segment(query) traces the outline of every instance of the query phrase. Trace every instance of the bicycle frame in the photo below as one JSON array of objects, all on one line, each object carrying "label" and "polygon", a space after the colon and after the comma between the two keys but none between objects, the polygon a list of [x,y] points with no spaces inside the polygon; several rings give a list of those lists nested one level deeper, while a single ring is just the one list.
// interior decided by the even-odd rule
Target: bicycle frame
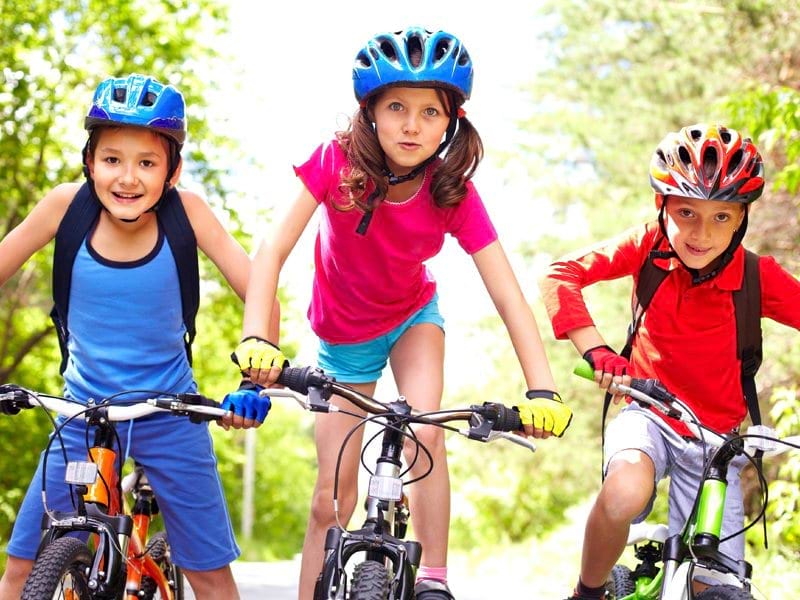
[{"label": "bicycle frame", "polygon": [[103,414],[105,409],[99,408],[92,411],[86,426],[95,428],[94,441],[87,454],[87,463],[96,465],[93,478],[71,481],[78,484],[78,506],[76,511],[55,511],[45,515],[43,525],[45,529],[37,555],[51,542],[71,532],[80,531],[88,532],[94,549],[94,560],[88,578],[89,584],[99,596],[108,595],[114,598],[125,577],[125,596],[127,600],[136,600],[141,587],[142,577],[146,576],[153,580],[164,599],[173,599],[172,585],[148,552],[146,544],[151,520],[155,506],[155,498],[149,484],[144,481],[137,482],[140,494],[129,514],[123,498],[117,463],[118,456],[114,446],[114,427]]},{"label": "bicycle frame", "polygon": [[[698,576],[711,581],[737,598],[750,597],[752,566],[746,560],[734,560],[719,550],[727,490],[727,475],[731,461],[737,456],[744,455],[752,456],[758,451],[768,455],[778,454],[791,447],[798,448],[798,435],[779,440],[769,428],[759,425],[750,427],[744,436],[737,433],[722,436],[703,426],[691,409],[654,380],[633,379],[629,385],[613,385],[610,391],[628,395],[635,400],[685,424],[704,444],[709,442],[715,449],[704,469],[702,480],[694,506],[682,531],[666,538],[666,527],[661,525],[663,536],[638,536],[632,530],[628,543],[635,545],[636,556],[643,562],[629,576],[633,578],[634,592],[621,596],[617,587],[620,572],[611,572],[617,600],[689,600],[694,599]],[[584,361],[575,368],[575,374],[593,380],[594,372]],[[646,546],[639,548],[635,542],[649,540]],[[661,570],[656,566],[659,556],[663,562]],[[699,582],[700,588],[708,587],[703,582]],[[701,589],[698,598],[705,597]],[[625,591],[630,589],[630,578]]]},{"label": "bicycle frame", "polygon": [[391,565],[390,598],[412,598],[416,570],[419,566],[422,550],[420,542],[403,540],[409,515],[404,499],[401,476],[403,443],[408,426],[407,416],[411,413],[410,407],[402,397],[389,406],[397,413],[386,417],[387,422],[383,429],[382,450],[377,462],[374,474],[370,478],[369,489],[366,501],[366,518],[360,530],[344,531],[338,526],[331,527],[327,532],[325,544],[326,555],[322,573],[323,588],[329,590],[329,597],[336,599],[340,583],[346,580],[345,568],[352,555],[365,551],[367,559]]},{"label": "bicycle frame", "polygon": [[[0,412],[13,415],[21,410],[41,406],[72,419],[79,417],[86,421],[87,433],[94,433],[93,443],[87,449],[87,460],[68,462],[65,483],[76,486],[77,506],[72,511],[54,511],[47,508],[44,484],[42,491],[44,510],[42,525],[43,532],[32,571],[25,587],[32,586],[29,597],[52,593],[53,575],[60,575],[51,568],[65,558],[57,553],[70,548],[84,554],[78,576],[83,583],[81,589],[95,598],[124,598],[133,600],[159,592],[162,599],[172,599],[182,591],[181,581],[170,578],[180,570],[168,560],[168,542],[157,534],[151,539],[148,535],[151,518],[157,511],[156,499],[143,471],[134,470],[136,477],[123,485],[119,475],[121,470],[115,445],[117,438],[113,422],[130,420],[160,412],[190,417],[197,423],[231,416],[217,402],[194,393],[165,394],[161,397],[136,401],[130,405],[116,405],[106,402],[83,405],[62,397],[36,393],[12,384],[0,385]],[[92,551],[81,551],[82,541],[63,539],[73,533],[81,533],[83,538],[88,537]],[[130,512],[123,495],[133,490],[136,501]],[[44,453],[45,469],[50,446],[57,437],[53,436]],[[47,555],[52,543],[57,554]],[[148,578],[146,591],[142,589],[144,577]],[[117,396],[132,392],[120,392]]]},{"label": "bicycle frame", "polygon": [[[388,598],[395,600],[408,600],[414,597],[415,574],[421,558],[422,548],[418,542],[404,540],[409,514],[404,502],[402,472],[402,453],[405,440],[413,438],[410,423],[437,425],[459,433],[468,438],[486,442],[499,437],[535,451],[535,446],[525,438],[509,433],[521,429],[518,413],[502,405],[491,403],[459,410],[420,413],[411,408],[402,396],[394,402],[385,404],[337,382],[319,370],[307,368],[285,368],[277,381],[290,389],[268,389],[261,392],[272,397],[292,397],[308,410],[319,412],[345,412],[328,401],[334,393],[341,396],[368,413],[384,419],[381,452],[370,478],[365,522],[359,530],[347,530],[340,524],[328,530],[326,537],[323,567],[314,595],[315,599],[340,600],[347,597],[348,585],[346,566],[355,553],[365,552],[367,560],[356,567],[355,573],[362,566],[378,567],[382,578],[388,575]],[[469,421],[470,429],[459,429],[446,425],[448,421]],[[373,418],[352,414],[359,419],[358,428]]]}]

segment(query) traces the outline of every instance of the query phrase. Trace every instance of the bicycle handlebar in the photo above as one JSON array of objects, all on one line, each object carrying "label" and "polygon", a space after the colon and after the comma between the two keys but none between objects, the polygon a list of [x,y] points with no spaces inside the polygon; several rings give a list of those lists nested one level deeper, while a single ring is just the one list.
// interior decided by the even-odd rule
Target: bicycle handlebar
[{"label": "bicycle handlebar", "polygon": [[[269,396],[292,397],[307,410],[319,412],[329,412],[338,409],[329,402],[332,395],[336,394],[348,400],[361,409],[373,415],[400,415],[392,405],[381,402],[346,385],[338,382],[318,368],[310,367],[288,367],[283,369],[277,381],[288,389],[271,388],[265,389],[262,393]],[[499,403],[485,403],[481,405],[473,405],[465,409],[448,410],[432,413],[425,413],[412,408],[402,416],[411,421],[426,424],[442,425],[447,422],[460,420],[470,422],[470,430],[457,430],[464,436],[482,441],[490,441],[498,437],[519,444],[535,452],[535,445],[529,440],[521,436],[509,433],[522,430],[522,426],[518,412]]]},{"label": "bicycle handlebar", "polygon": [[100,410],[104,411],[104,418],[110,421],[124,421],[143,417],[159,412],[170,412],[177,415],[190,415],[190,418],[200,420],[214,420],[230,414],[215,401],[199,394],[185,393],[141,400],[129,405],[113,405],[105,403],[91,404],[86,405],[60,397],[42,394],[11,384],[0,386],[0,413],[15,414],[21,409],[28,409],[40,406],[70,418]]},{"label": "bicycle handlebar", "polygon": [[[685,424],[695,436],[716,447],[720,447],[731,439],[731,435],[721,435],[703,425],[689,407],[665,388],[661,382],[655,379],[631,378],[631,385],[611,384],[609,392],[627,395],[644,405],[652,407],[668,417],[675,419]],[[773,456],[784,453],[800,444],[800,434],[781,438],[772,428],[761,425],[749,426],[746,434],[741,436],[745,442],[744,451],[751,456],[757,451],[761,451],[765,457]],[[589,380],[594,380],[594,371],[587,361],[581,360],[574,369],[574,374]]]}]

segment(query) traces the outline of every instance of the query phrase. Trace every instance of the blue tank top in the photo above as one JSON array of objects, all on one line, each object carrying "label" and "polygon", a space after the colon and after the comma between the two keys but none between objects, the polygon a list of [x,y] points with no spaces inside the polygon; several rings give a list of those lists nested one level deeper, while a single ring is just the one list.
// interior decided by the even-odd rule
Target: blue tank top
[{"label": "blue tank top", "polygon": [[[69,304],[69,360],[64,375],[66,396],[85,403],[90,397],[98,401],[123,390],[146,390],[172,392],[194,392],[196,387],[184,346],[185,327],[182,320],[181,297],[177,269],[172,253],[161,228],[153,251],[141,259],[130,262],[118,262],[105,259],[92,249],[86,237],[77,255],[73,267]],[[117,402],[153,396],[142,393],[120,397]]]}]

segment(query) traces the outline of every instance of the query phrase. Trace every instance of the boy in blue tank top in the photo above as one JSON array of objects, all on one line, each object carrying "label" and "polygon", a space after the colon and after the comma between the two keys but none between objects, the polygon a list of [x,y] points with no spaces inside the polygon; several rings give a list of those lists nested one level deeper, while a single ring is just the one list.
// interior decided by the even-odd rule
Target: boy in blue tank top
[{"label": "boy in blue tank top", "polygon": [[[243,299],[251,267],[247,254],[219,222],[208,205],[197,193],[174,190],[182,169],[181,150],[187,133],[183,96],[173,87],[137,74],[125,78],[104,80],[98,88],[84,124],[90,135],[84,150],[84,167],[90,196],[100,207],[72,262],[68,296],[69,318],[63,317],[64,395],[83,403],[129,389],[156,390],[174,393],[197,391],[187,350],[178,259],[162,224],[165,203],[179,201],[199,247],[212,261],[238,295]],[[173,562],[183,570],[197,598],[239,598],[229,565],[239,555],[225,501],[208,427],[164,413],[118,426],[121,445],[143,466],[156,494],[170,540]],[[6,570],[0,582],[0,599],[19,598],[37,550],[43,509],[40,494],[43,476],[47,477],[48,507],[58,510],[70,510],[69,490],[59,476],[65,469],[61,452],[49,455],[47,473],[43,473],[41,460],[19,512],[9,544]],[[25,219],[0,242],[0,285],[4,284],[31,256],[55,237],[62,220],[82,187],[76,182],[57,185],[39,202]],[[265,404],[253,393],[239,392],[228,396],[222,405],[234,412],[222,425],[226,427],[257,427],[266,416]],[[85,454],[85,425],[71,423],[63,432],[67,454],[78,458]]]}]

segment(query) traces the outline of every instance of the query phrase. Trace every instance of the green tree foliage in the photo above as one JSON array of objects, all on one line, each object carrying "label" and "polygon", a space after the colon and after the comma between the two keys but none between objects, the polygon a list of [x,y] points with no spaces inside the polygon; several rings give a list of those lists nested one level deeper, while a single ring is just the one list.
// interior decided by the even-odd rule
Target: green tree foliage
[{"label": "green tree foliage", "polygon": [[[529,253],[547,251],[554,257],[601,240],[656,217],[647,171],[653,149],[666,133],[696,122],[719,122],[744,129],[756,141],[765,157],[769,186],[752,212],[746,245],[760,252],[771,254],[796,274],[800,269],[794,254],[797,243],[797,189],[800,184],[798,122],[800,6],[776,0],[707,1],[699,4],[645,0],[558,0],[542,6],[548,52],[528,87],[534,111],[522,126],[531,134],[517,151],[526,158],[530,174],[538,181],[535,189],[551,203],[564,222],[553,234],[531,242]],[[798,411],[797,395],[789,383],[796,379],[800,361],[796,332],[765,321],[765,361],[759,376],[762,403],[767,403],[773,390],[780,390],[783,405]],[[620,348],[629,316],[630,280],[589,288],[586,295],[598,326],[612,344]],[[575,396],[570,396],[578,424],[586,413],[599,424],[600,400],[597,393],[578,383]],[[566,477],[587,478],[579,457],[586,450],[585,441],[558,446]],[[572,346],[561,342],[548,351],[563,388],[570,390],[561,361],[576,360]],[[797,513],[784,515],[793,525],[780,527],[788,542],[797,531]],[[793,494],[788,505],[797,505],[796,480],[789,480]],[[786,467],[796,474],[796,462]],[[579,471],[571,467],[576,458]]]}]

